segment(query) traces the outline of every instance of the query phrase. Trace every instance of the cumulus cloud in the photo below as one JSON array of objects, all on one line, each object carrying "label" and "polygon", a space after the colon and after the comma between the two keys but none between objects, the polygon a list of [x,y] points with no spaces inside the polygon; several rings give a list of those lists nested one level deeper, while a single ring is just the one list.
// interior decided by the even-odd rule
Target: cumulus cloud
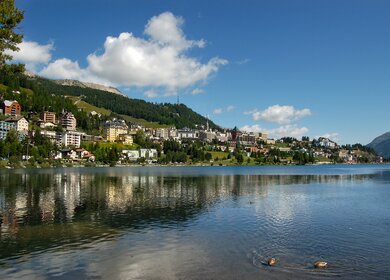
[{"label": "cumulus cloud", "polygon": [[[64,58],[52,62],[39,73],[49,78],[68,78],[73,77],[87,82],[105,81],[113,85],[131,87],[165,88],[165,95],[175,95],[178,90],[194,85],[200,82],[206,82],[210,76],[218,71],[221,65],[227,65],[228,61],[217,57],[211,58],[208,62],[204,63],[186,53],[194,47],[201,48],[205,46],[204,40],[193,41],[187,39],[181,27],[184,21],[181,17],[174,16],[170,11],[151,18],[145,27],[144,33],[145,37],[137,37],[128,32],[123,32],[117,37],[110,36],[106,38],[102,52],[89,54],[87,58],[88,66],[84,69],[80,68],[77,62]],[[193,90],[193,94],[200,94],[201,89]],[[71,70],[71,74],[65,72],[66,68]]]},{"label": "cumulus cloud", "polygon": [[282,125],[290,124],[295,121],[307,116],[311,115],[311,110],[306,108],[300,110],[296,109],[292,106],[273,105],[262,111],[255,110],[243,113],[246,114],[251,114],[254,121],[263,120],[275,123]]},{"label": "cumulus cloud", "polygon": [[289,137],[300,138],[305,135],[306,135],[309,130],[308,128],[304,127],[299,127],[296,125],[284,125],[286,126],[281,126],[277,128],[268,130],[266,132],[276,138]]},{"label": "cumulus cloud", "polygon": [[231,105],[230,105],[225,108],[217,108],[213,110],[213,113],[216,114],[221,114],[226,112],[230,112],[234,110],[235,108],[235,106]]},{"label": "cumulus cloud", "polygon": [[204,90],[202,89],[196,88],[192,90],[191,93],[192,95],[196,95],[204,93]]},{"label": "cumulus cloud", "polygon": [[241,131],[252,132],[261,132],[265,130],[261,128],[260,125],[256,124],[254,125],[246,125],[240,128]]},{"label": "cumulus cloud", "polygon": [[144,96],[148,97],[149,98],[154,98],[158,97],[158,92],[157,92],[154,90],[149,90],[145,92],[144,91]]},{"label": "cumulus cloud", "polygon": [[226,110],[228,112],[230,112],[234,110],[235,108],[235,106],[231,105],[227,107]]},{"label": "cumulus cloud", "polygon": [[5,52],[13,57],[13,61],[22,63],[26,64],[26,68],[31,71],[35,71],[38,64],[47,64],[51,59],[52,55],[51,53],[54,49],[53,43],[45,44],[47,45],[42,45],[36,42],[30,41],[24,41],[19,44],[18,43],[19,51],[14,51],[6,50]]},{"label": "cumulus cloud", "polygon": [[223,109],[221,108],[217,108],[213,110],[213,112],[215,115],[220,114],[224,113],[223,112]]},{"label": "cumulus cloud", "polygon": [[62,59],[58,59],[48,65],[42,69],[39,73],[41,75],[53,79],[73,79],[82,81],[87,82],[97,83],[109,86],[114,85],[110,81],[97,77],[93,75],[86,69],[82,69],[77,61],[73,61],[69,59],[63,58]]}]

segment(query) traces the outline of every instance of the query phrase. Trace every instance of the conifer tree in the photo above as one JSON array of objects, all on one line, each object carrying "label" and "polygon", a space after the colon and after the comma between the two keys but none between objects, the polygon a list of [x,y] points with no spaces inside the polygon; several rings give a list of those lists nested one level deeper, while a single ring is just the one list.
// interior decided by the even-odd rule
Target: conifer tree
[{"label": "conifer tree", "polygon": [[23,35],[16,32],[16,28],[23,18],[23,11],[19,10],[15,5],[15,0],[0,0],[0,69],[5,70],[9,69],[12,71],[21,71],[25,68],[21,65],[7,65],[6,62],[12,60],[12,57],[9,53],[9,51],[19,51],[18,44],[22,42]]}]

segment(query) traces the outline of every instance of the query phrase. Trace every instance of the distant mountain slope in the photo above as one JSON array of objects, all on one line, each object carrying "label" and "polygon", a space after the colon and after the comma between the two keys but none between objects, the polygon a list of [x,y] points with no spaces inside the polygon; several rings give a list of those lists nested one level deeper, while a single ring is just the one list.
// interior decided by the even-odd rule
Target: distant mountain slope
[{"label": "distant mountain slope", "polygon": [[[151,122],[156,122],[167,125],[173,125],[179,128],[188,127],[193,128],[197,125],[206,125],[207,119],[194,111],[183,104],[178,104],[162,103],[158,104],[149,102],[139,99],[132,99],[126,96],[115,94],[104,90],[86,87],[82,87],[74,85],[62,85],[52,80],[47,79],[35,76],[26,76],[24,81],[20,81],[28,87],[47,92],[54,95],[71,96],[80,96],[82,100],[97,107],[106,109],[119,115],[126,115],[138,119],[142,119]],[[211,121],[209,121],[210,128],[219,129],[221,128]]]},{"label": "distant mountain slope", "polygon": [[375,150],[376,153],[386,158],[390,158],[390,132],[388,132],[376,138],[369,144],[367,146]]},{"label": "distant mountain slope", "polygon": [[88,88],[100,90],[109,92],[124,96],[124,94],[116,88],[112,87],[104,86],[99,84],[83,82],[75,80],[63,79],[65,80],[54,80],[55,83],[66,86],[74,86],[84,88]]}]

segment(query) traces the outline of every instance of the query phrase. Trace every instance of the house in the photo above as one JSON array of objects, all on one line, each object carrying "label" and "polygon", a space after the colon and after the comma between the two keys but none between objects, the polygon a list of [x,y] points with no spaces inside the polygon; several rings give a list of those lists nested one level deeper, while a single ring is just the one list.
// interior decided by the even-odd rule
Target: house
[{"label": "house", "polygon": [[23,117],[19,115],[13,115],[6,119],[5,121],[9,123],[14,123],[15,125],[16,131],[24,133],[26,133],[28,132],[29,124],[27,120]]},{"label": "house", "polygon": [[3,114],[8,115],[14,115],[12,116],[20,115],[21,113],[21,107],[19,103],[15,100],[12,101],[6,100],[3,103]]}]

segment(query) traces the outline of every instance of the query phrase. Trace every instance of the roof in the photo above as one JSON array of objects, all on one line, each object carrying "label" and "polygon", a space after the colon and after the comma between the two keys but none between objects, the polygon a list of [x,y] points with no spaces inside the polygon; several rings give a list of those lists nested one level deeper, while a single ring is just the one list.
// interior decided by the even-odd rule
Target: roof
[{"label": "roof", "polygon": [[4,121],[9,122],[17,122],[21,120],[21,119],[25,119],[27,121],[23,116],[11,116]]},{"label": "roof", "polygon": [[10,105],[11,107],[14,102],[19,103],[15,100],[12,101],[6,100],[4,101],[4,105],[8,107],[9,107]]}]

